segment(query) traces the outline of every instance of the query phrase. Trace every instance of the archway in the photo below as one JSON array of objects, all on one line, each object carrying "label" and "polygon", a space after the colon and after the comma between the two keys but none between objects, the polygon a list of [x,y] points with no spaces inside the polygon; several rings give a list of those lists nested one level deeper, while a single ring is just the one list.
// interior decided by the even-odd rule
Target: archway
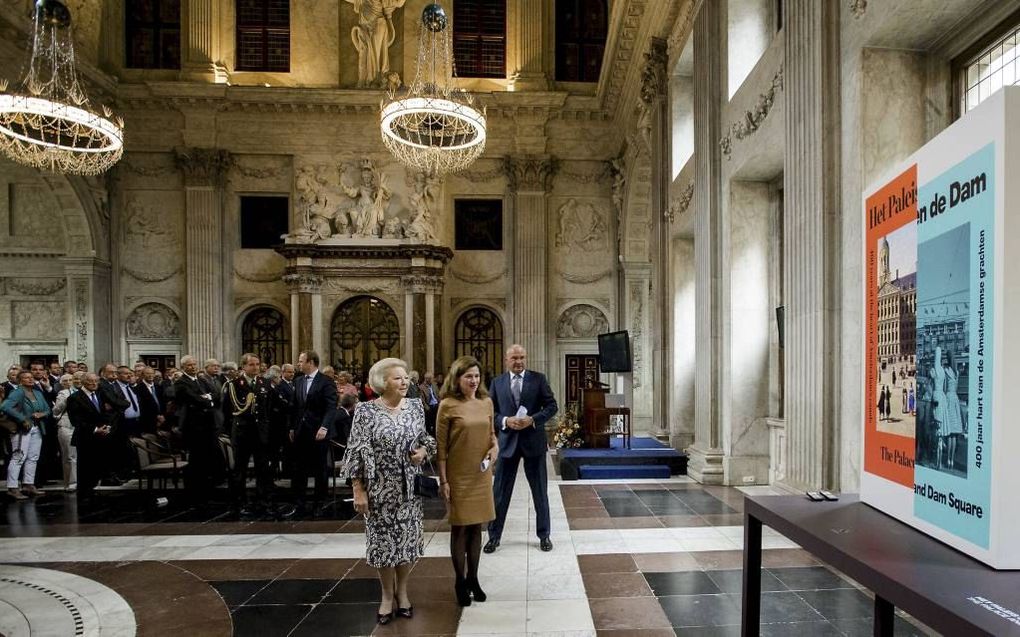
[{"label": "archway", "polygon": [[388,304],[372,296],[363,295],[351,298],[340,305],[334,313],[330,328],[331,364],[338,370],[345,370],[364,378],[373,364],[382,358],[400,356],[400,328],[396,313]]},{"label": "archway", "polygon": [[487,387],[493,377],[500,372],[504,341],[503,325],[496,313],[486,307],[473,307],[462,313],[455,322],[454,333],[455,342],[454,353],[456,357],[467,355],[475,357],[481,365],[483,381]]},{"label": "archway", "polygon": [[264,365],[282,365],[290,360],[290,351],[289,328],[286,318],[280,311],[272,307],[260,306],[253,309],[246,315],[241,328],[241,339],[242,351],[256,354]]}]

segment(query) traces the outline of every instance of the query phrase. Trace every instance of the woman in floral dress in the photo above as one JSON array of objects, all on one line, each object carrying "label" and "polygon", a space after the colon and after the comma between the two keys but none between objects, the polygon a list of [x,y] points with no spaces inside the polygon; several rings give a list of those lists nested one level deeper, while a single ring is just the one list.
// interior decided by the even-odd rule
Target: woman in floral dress
[{"label": "woman in floral dress", "polygon": [[352,479],[355,510],[365,515],[367,544],[366,562],[379,570],[382,594],[377,619],[380,624],[388,624],[394,615],[411,618],[414,611],[407,593],[407,577],[413,565],[424,552],[422,501],[413,492],[414,476],[421,473],[421,464],[436,451],[436,441],[426,433],[424,410],[420,400],[405,398],[409,382],[406,363],[396,358],[386,358],[373,365],[369,373],[369,383],[380,398],[358,404],[354,414],[352,428],[344,461],[343,476]]}]

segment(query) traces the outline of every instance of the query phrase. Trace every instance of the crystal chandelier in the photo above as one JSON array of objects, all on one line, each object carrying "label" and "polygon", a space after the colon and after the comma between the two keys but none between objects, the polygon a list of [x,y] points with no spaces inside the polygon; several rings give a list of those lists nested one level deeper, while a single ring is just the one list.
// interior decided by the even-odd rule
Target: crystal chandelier
[{"label": "crystal chandelier", "polygon": [[380,117],[383,142],[397,160],[411,168],[429,175],[440,175],[461,170],[473,163],[484,151],[486,136],[485,113],[474,108],[470,94],[452,87],[454,68],[451,39],[446,13],[438,3],[431,3],[423,9],[414,79],[400,96],[391,90],[388,101],[382,105]]},{"label": "crystal chandelier", "polygon": [[102,106],[102,116],[93,109],[78,79],[70,24],[71,16],[66,6],[57,0],[37,0],[35,6],[32,52],[27,71],[18,91],[8,92],[8,82],[0,79],[0,150],[12,160],[31,167],[78,175],[94,175],[104,172],[120,159],[123,152],[123,120],[113,117],[109,108]]}]

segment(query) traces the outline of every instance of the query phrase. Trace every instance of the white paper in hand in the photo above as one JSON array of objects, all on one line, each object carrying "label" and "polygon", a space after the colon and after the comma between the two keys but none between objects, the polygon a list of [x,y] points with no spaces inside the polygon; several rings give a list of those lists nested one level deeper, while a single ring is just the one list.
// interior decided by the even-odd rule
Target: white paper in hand
[{"label": "white paper in hand", "polygon": [[516,414],[515,413],[515,417],[519,418],[524,417],[528,415],[528,411],[526,407],[522,405],[523,406],[520,406]]}]

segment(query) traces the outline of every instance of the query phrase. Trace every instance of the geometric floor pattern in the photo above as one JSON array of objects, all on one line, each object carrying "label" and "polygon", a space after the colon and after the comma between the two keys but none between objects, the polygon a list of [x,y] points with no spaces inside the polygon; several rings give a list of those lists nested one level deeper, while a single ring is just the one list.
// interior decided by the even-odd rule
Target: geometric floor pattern
[{"label": "geometric floor pattern", "polygon": [[[225,510],[192,510],[174,503],[157,509],[131,493],[103,493],[109,509],[76,512],[73,499],[56,493],[42,500],[4,504],[0,515],[0,635],[186,635],[205,636],[412,635],[707,636],[739,634],[743,494],[768,492],[767,488],[702,487],[687,478],[602,482],[559,482],[550,471],[549,497],[555,548],[550,554],[538,550],[527,484],[520,475],[499,551],[482,557],[480,580],[489,600],[463,609],[456,605],[448,552],[449,534],[441,504],[426,506],[426,552],[411,572],[409,593],[416,609],[414,618],[376,627],[375,615],[380,593],[376,572],[365,564],[363,526],[347,505],[340,504],[323,519],[294,522],[237,520]],[[762,635],[870,635],[872,603],[868,593],[770,530],[764,529]],[[896,635],[932,634],[906,617],[897,617]]]}]

